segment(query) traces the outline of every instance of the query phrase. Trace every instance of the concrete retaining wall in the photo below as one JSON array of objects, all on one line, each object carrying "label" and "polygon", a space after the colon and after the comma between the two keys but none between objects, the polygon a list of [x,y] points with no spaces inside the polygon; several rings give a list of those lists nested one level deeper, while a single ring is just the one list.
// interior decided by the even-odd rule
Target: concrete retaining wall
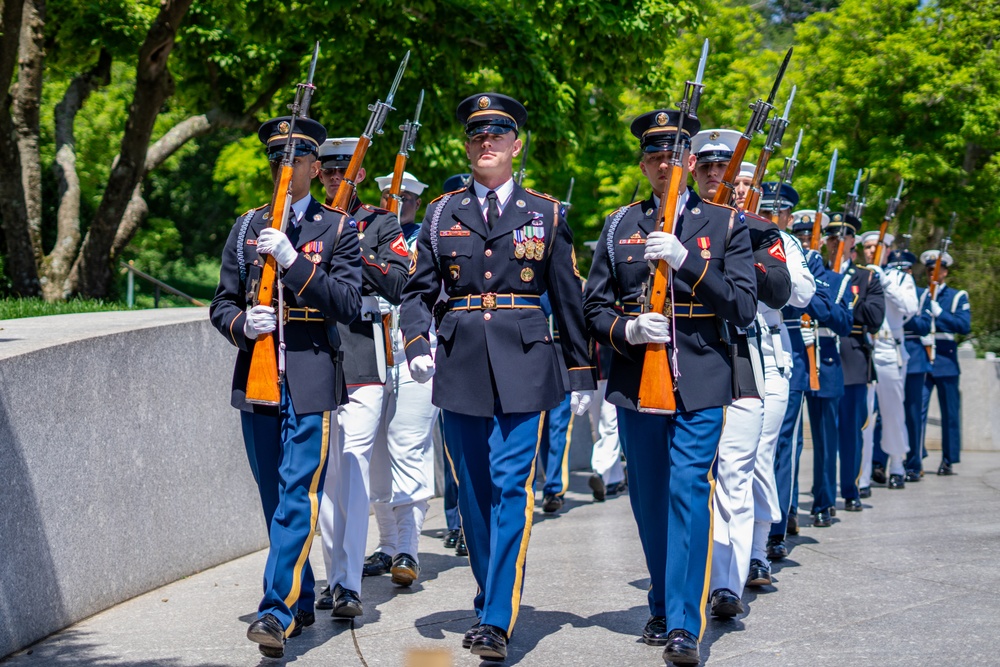
[{"label": "concrete retaining wall", "polygon": [[227,404],[235,350],[208,324],[207,309],[166,310],[57,316],[0,322],[0,656],[4,656],[55,631],[138,594],[266,546],[266,533],[240,435],[238,413]]}]

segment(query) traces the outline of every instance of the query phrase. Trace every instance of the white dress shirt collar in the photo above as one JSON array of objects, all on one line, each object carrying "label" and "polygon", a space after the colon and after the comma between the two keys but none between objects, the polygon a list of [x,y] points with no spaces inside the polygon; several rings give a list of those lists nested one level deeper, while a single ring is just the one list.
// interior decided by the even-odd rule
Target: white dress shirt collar
[{"label": "white dress shirt collar", "polygon": [[[500,186],[493,190],[497,193],[499,212],[502,213],[513,192],[514,184],[512,177]],[[485,219],[488,204],[486,197],[490,190],[478,182],[473,179],[473,186],[474,192],[479,201],[480,207]]]}]

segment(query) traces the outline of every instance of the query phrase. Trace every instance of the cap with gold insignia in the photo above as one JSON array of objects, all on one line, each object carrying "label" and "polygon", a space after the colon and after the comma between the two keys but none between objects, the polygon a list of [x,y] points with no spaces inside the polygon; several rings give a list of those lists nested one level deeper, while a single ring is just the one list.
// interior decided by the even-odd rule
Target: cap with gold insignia
[{"label": "cap with gold insignia", "polygon": [[264,145],[269,161],[274,161],[280,159],[284,152],[290,131],[295,142],[294,152],[296,156],[316,155],[318,148],[326,138],[327,132],[323,125],[312,119],[301,117],[295,118],[293,128],[291,116],[284,116],[265,121],[258,130],[258,138]]},{"label": "cap with gold insignia", "polygon": [[828,236],[840,234],[840,230],[843,226],[845,235],[856,235],[860,229],[861,225],[860,221],[853,215],[842,212],[835,212],[830,214],[830,222],[825,229]]},{"label": "cap with gold insignia", "polygon": [[[780,210],[788,209],[792,208],[798,204],[800,197],[798,192],[788,183],[780,183],[780,196],[778,204]],[[761,184],[762,188],[762,194],[760,204],[760,210],[765,211],[772,210],[774,205],[779,182],[765,182]]]},{"label": "cap with gold insignia", "polygon": [[740,137],[741,133],[735,130],[725,129],[708,129],[697,133],[692,139],[691,146],[691,153],[697,155],[697,163],[729,162],[733,155]]},{"label": "cap with gold insignia", "polygon": [[[809,209],[796,211],[792,215],[793,222],[791,226],[793,233],[811,232],[813,228],[817,213],[815,210]],[[829,223],[829,216],[824,213],[821,219],[821,229],[825,229]]]},{"label": "cap with gold insignia", "polygon": [[359,141],[358,137],[340,137],[327,139],[319,148],[319,156],[322,168],[326,169],[337,168],[345,168],[348,166]]},{"label": "cap with gold insignia", "polygon": [[513,131],[516,135],[526,122],[528,114],[524,106],[512,97],[497,93],[488,92],[472,95],[460,102],[456,111],[456,116],[465,126],[465,132],[468,137],[485,133],[501,135]]},{"label": "cap with gold insignia", "polygon": [[451,175],[443,184],[443,192],[453,192],[468,187],[472,174],[466,173]]},{"label": "cap with gold insignia", "polygon": [[[675,142],[680,114],[679,110],[669,109],[658,109],[643,114],[635,118],[630,125],[630,130],[633,135],[640,140],[640,146],[643,153],[654,153],[672,150]],[[683,147],[688,148],[691,144],[691,137],[697,134],[700,127],[700,121],[687,115],[683,121],[681,142]]]},{"label": "cap with gold insignia", "polygon": [[[857,237],[856,243],[863,245],[869,241],[873,241],[877,242],[880,232],[877,230],[870,230]],[[883,245],[890,248],[895,238],[891,233],[886,233],[883,239]]]},{"label": "cap with gold insignia", "polygon": [[[410,192],[417,196],[421,195],[428,186],[417,180],[409,171],[404,171],[402,181],[401,191],[406,192]],[[384,191],[390,188],[392,183],[393,174],[391,173],[385,176],[376,178],[375,180],[380,190]]]},{"label": "cap with gold insignia", "polygon": [[[940,253],[940,249],[932,249],[923,252],[920,256],[920,262],[929,268],[933,268]],[[949,267],[954,263],[953,257],[947,252],[945,252],[942,259],[942,266]]]}]

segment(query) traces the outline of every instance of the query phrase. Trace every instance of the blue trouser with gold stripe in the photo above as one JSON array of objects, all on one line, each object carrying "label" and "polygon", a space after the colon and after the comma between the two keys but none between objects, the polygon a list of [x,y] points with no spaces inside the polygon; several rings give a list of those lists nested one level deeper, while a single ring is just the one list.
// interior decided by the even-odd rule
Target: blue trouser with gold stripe
[{"label": "blue trouser with gold stripe", "polygon": [[330,434],[331,412],[295,414],[287,388],[283,387],[279,414],[262,414],[241,412],[241,423],[249,463],[257,483],[269,536],[270,546],[263,579],[264,596],[259,606],[258,618],[269,613],[274,615],[290,634],[296,609],[312,613],[315,597],[315,581],[308,558],[318,517],[319,495],[326,469]]},{"label": "blue trouser with gold stripe", "polygon": [[474,599],[474,607],[480,623],[496,626],[511,634],[517,618],[523,587],[525,559],[533,519],[535,462],[540,444],[544,413],[503,413],[497,401],[493,418],[478,417],[442,410],[445,446],[457,475],[459,508],[472,571],[479,590]]},{"label": "blue trouser with gold stripe", "polygon": [[568,487],[569,475],[569,455],[574,417],[570,408],[572,395],[568,391],[559,406],[547,412],[543,431],[540,460],[544,461],[545,481],[543,491],[544,495],[564,495]]},{"label": "blue trouser with gold stripe", "polygon": [[[813,497],[812,514],[835,506],[836,496],[836,471],[839,436],[838,426],[840,398],[831,398],[819,397],[809,391],[806,395],[806,400],[810,423],[814,452],[812,493]],[[856,460],[860,461],[860,451]],[[860,437],[860,428],[857,435]]]},{"label": "blue trouser with gold stripe", "polygon": [[854,384],[844,386],[844,394],[841,398],[839,412],[840,487],[843,499],[859,499],[858,481],[861,473],[863,441],[862,429],[867,421],[867,384]]},{"label": "blue trouser with gold stripe", "polygon": [[630,499],[651,580],[648,601],[651,615],[666,617],[667,630],[684,629],[700,639],[705,626],[705,612],[711,571],[713,532],[713,499],[718,448],[724,420],[724,409],[719,407],[667,416],[643,413],[618,407],[619,433],[628,463],[627,472]]}]

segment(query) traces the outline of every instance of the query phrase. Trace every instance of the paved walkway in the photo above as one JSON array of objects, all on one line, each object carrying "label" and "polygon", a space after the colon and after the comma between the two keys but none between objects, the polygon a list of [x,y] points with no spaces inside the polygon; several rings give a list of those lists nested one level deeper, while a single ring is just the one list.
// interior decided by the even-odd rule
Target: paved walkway
[{"label": "paved walkway", "polygon": [[[729,622],[711,621],[701,648],[708,665],[908,666],[916,664],[1000,665],[997,601],[1000,588],[1000,453],[967,453],[954,478],[930,476],[900,492],[877,488],[861,514],[838,513],[833,528],[803,527],[788,559],[775,569],[775,586],[745,596],[749,614]],[[480,660],[460,649],[461,634],[472,624],[471,600],[475,588],[464,558],[453,556],[436,537],[444,526],[441,502],[436,500],[428,517],[421,555],[423,578],[410,590],[393,587],[386,576],[364,581],[365,615],[354,625],[319,614],[316,624],[288,644],[284,661],[263,660],[244,634],[257,606],[264,553],[252,554],[141,596],[75,625],[4,661],[5,666],[219,667],[291,663],[297,666],[408,666],[406,652],[415,647],[451,650],[451,665],[476,667]],[[644,646],[637,638],[646,619],[645,590],[647,580],[627,497],[592,504],[583,474],[574,474],[566,508],[551,518],[536,511],[523,602],[507,665],[544,666],[662,665],[660,650]],[[323,567],[319,552],[314,550],[313,563]],[[802,464],[810,470],[807,450]]]}]

